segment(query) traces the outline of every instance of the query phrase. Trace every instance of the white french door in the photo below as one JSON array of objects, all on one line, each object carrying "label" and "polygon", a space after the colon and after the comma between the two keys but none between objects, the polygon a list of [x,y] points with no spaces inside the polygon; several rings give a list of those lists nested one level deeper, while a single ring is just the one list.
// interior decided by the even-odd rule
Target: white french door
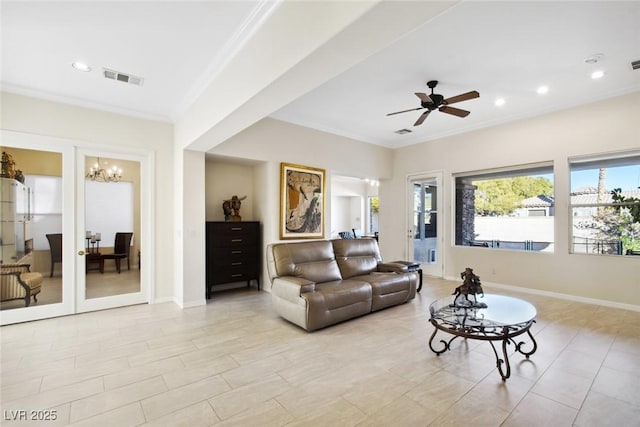
[{"label": "white french door", "polygon": [[438,277],[443,277],[443,216],[438,214],[442,211],[442,172],[432,172],[408,176],[407,187],[407,193],[409,210],[408,227],[408,253],[414,262],[420,262],[423,274]]},{"label": "white french door", "polygon": [[[76,218],[75,227],[77,261],[76,278],[77,312],[84,312],[149,302],[150,262],[142,269],[141,256],[145,248],[150,248],[151,228],[149,219],[143,222],[142,218],[150,218],[151,191],[143,191],[150,183],[150,169],[146,155],[80,148],[76,156],[76,170],[82,172],[76,174]],[[116,234],[129,234],[133,235],[128,243],[128,257],[117,259],[111,255],[116,251]]]},{"label": "white french door", "polygon": [[[114,307],[148,302],[152,298],[151,289],[153,257],[148,255],[140,269],[138,253],[151,253],[153,221],[151,210],[153,189],[152,180],[153,156],[140,150],[116,151],[80,147],[77,141],[0,130],[2,141],[2,151],[8,154],[14,162],[13,170],[20,169],[25,178],[23,186],[29,194],[27,213],[11,208],[11,201],[3,204],[1,223],[3,232],[8,230],[1,240],[3,263],[29,264],[30,271],[42,274],[43,281],[39,291],[27,306],[23,298],[8,299],[13,295],[4,295],[0,307],[0,324],[4,325]],[[95,161],[96,157],[105,158],[135,166],[134,178],[127,176],[128,183],[120,186],[128,189],[133,206],[133,218],[118,231],[135,231],[129,269],[123,260],[121,275],[114,271],[115,262],[111,259],[103,274],[100,270],[88,272],[86,268],[86,225],[97,218],[90,218],[97,210],[87,209],[87,192],[91,182],[85,178],[86,173],[85,164]],[[50,236],[62,236],[62,259],[52,263]],[[117,187],[114,183],[110,191],[115,203],[122,203],[118,197],[113,195]],[[103,248],[113,247],[113,242],[104,242]],[[14,177],[2,177],[11,183]],[[126,281],[127,287],[120,287]],[[97,284],[92,291],[92,283]],[[15,228],[15,234],[10,233]]]}]

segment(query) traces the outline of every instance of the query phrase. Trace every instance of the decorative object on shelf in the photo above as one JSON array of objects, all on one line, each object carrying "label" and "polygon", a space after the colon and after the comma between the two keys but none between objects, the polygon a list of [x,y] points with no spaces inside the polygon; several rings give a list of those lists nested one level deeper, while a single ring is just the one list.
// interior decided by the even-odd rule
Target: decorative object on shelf
[{"label": "decorative object on shelf", "polygon": [[247,196],[240,198],[236,195],[233,195],[231,199],[224,200],[222,206],[224,214],[225,221],[241,221],[242,219],[239,213],[241,206],[241,201],[246,199]]},{"label": "decorative object on shelf", "polygon": [[316,168],[285,163],[281,163],[281,197],[280,220],[280,239],[320,239],[324,238],[324,204],[325,170]]},{"label": "decorative object on shelf", "polygon": [[85,240],[86,238],[87,244],[86,242],[87,253],[92,254],[99,254],[99,247],[101,239],[101,233],[93,233],[90,231],[86,231]]},{"label": "decorative object on shelf", "polygon": [[19,182],[24,184],[25,180],[25,177],[23,173],[20,169],[17,169],[15,172],[15,180],[17,180]]},{"label": "decorative object on shelf", "polygon": [[9,178],[15,178],[15,162],[10,154],[3,151],[1,159],[1,164],[0,177]]},{"label": "decorative object on shelf", "polygon": [[97,157],[97,162],[91,167],[85,177],[93,181],[106,182],[119,182],[122,177],[122,169],[114,165],[107,169],[104,169],[100,163],[100,159],[101,158]]},{"label": "decorative object on shelf", "polygon": [[[477,300],[477,293],[484,297],[483,290],[481,286],[480,277],[474,274],[472,269],[467,267],[464,272],[461,272],[461,278],[463,279],[463,283],[457,287],[452,295],[455,295],[453,305],[451,306],[459,308],[487,308],[486,304]],[[473,301],[469,298],[469,294],[473,297]]]}]

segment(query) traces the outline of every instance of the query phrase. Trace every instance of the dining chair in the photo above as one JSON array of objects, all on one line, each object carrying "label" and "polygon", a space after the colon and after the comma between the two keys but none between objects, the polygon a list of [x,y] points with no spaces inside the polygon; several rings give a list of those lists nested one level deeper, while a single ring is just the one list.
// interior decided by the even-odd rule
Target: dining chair
[{"label": "dining chair", "polygon": [[50,277],[53,277],[55,263],[62,263],[62,233],[54,233],[52,234],[46,234],[46,237],[49,243],[50,248],[51,268],[50,273]]},{"label": "dining chair", "polygon": [[[106,260],[111,259],[115,260],[116,268],[118,273],[122,272],[121,271],[121,260],[126,258],[127,262],[127,269],[130,270],[130,247],[133,234],[132,232],[117,232],[115,235],[114,252],[110,254],[105,254],[101,256],[102,260]],[[100,272],[104,272],[103,270]]]}]

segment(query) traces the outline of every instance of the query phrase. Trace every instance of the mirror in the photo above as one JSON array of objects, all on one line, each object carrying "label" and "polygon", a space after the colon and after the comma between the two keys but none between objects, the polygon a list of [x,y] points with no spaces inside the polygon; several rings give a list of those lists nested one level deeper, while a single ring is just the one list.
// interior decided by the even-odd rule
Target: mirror
[{"label": "mirror", "polygon": [[85,160],[85,250],[86,254],[85,283],[85,294],[88,299],[140,292],[140,269],[141,265],[140,238],[140,162],[128,160],[87,156]]},{"label": "mirror", "polygon": [[32,307],[62,302],[62,277],[61,248],[52,248],[47,235],[62,235],[62,153],[34,150],[2,146],[2,167],[0,173],[0,246],[1,264],[0,268],[1,294],[0,309],[5,310]]}]

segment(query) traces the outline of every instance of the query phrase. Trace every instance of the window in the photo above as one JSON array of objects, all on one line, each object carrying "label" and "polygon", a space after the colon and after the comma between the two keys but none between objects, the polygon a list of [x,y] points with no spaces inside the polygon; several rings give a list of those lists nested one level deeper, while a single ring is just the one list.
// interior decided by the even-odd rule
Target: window
[{"label": "window", "polygon": [[571,184],[570,203],[570,210],[572,218],[572,230],[570,248],[571,253],[621,255],[640,255],[640,153],[629,153],[615,156],[594,158],[575,158],[569,160]]},{"label": "window", "polygon": [[369,234],[373,234],[378,232],[378,220],[379,204],[379,200],[378,196],[368,196],[368,230]]},{"label": "window", "polygon": [[455,176],[456,188],[456,245],[519,250],[552,252],[554,248],[554,216],[555,212],[553,170],[552,164],[546,163],[498,170],[478,172],[471,174],[459,174]]}]

